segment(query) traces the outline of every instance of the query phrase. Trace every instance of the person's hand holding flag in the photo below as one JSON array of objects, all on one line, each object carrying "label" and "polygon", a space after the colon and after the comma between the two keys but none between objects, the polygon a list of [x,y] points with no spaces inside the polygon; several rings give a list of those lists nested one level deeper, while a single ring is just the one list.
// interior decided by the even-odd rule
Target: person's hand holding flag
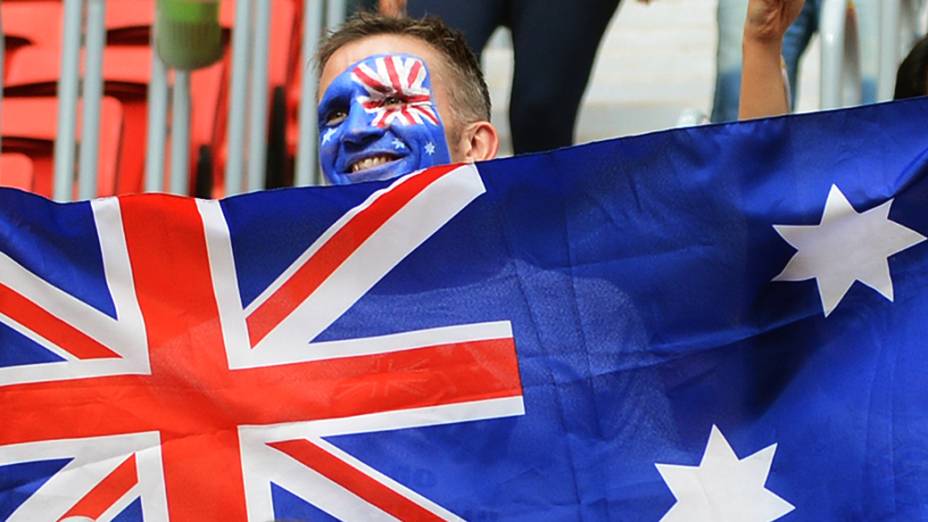
[{"label": "person's hand holding flag", "polygon": [[782,66],[782,45],[784,35],[791,24],[795,21],[802,9],[805,0],[750,0],[744,30],[742,80],[739,113],[739,119],[748,119],[783,114],[789,112],[789,98]]}]

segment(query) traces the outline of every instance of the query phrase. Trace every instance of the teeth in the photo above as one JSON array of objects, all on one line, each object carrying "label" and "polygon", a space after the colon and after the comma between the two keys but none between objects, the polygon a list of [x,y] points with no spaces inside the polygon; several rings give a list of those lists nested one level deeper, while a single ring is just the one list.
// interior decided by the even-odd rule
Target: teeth
[{"label": "teeth", "polygon": [[351,172],[354,173],[373,168],[386,163],[393,161],[392,157],[385,155],[379,155],[361,160],[355,163],[351,167]]}]

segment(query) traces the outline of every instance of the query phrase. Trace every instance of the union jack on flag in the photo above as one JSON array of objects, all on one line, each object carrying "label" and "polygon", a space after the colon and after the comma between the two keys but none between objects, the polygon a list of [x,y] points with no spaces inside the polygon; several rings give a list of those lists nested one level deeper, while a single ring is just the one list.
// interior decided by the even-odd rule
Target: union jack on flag
[{"label": "union jack on flag", "polygon": [[4,352],[17,348],[10,335],[22,336],[18,344],[47,354],[0,367],[0,467],[39,462],[55,471],[43,484],[20,480],[2,494],[0,519],[31,521],[85,517],[103,521],[131,515],[148,520],[271,520],[276,517],[272,488],[283,488],[337,519],[458,519],[457,515],[325,440],[329,437],[516,416],[523,414],[522,394],[510,324],[506,321],[443,325],[376,336],[318,341],[321,334],[398,264],[486,190],[474,166],[436,168],[398,180],[361,201],[324,230],[244,307],[229,221],[220,202],[161,196],[122,197],[70,205],[88,210],[94,237],[82,237],[89,251],[97,250],[109,306],[95,306],[43,277],[42,255],[21,250],[43,244],[43,237],[0,242],[0,322],[9,330],[0,340]]},{"label": "union jack on flag", "polygon": [[[427,122],[433,125],[438,125],[438,118],[432,103],[430,90],[427,81],[427,70],[422,60],[414,57],[405,57],[392,55],[373,58],[357,65],[352,72],[353,80],[362,85],[369,95],[361,97],[361,102],[366,112],[374,114],[371,125],[378,127],[386,127],[395,122],[402,125],[423,124]],[[398,103],[385,103],[392,97]]]}]

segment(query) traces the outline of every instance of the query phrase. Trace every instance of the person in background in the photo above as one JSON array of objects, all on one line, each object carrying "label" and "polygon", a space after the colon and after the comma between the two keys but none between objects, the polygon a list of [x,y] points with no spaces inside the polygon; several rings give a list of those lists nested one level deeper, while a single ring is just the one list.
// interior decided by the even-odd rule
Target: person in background
[{"label": "person in background", "polygon": [[804,0],[749,0],[747,14],[744,24],[743,45],[743,59],[739,111],[739,118],[743,120],[785,114],[790,110],[789,93],[784,73],[782,56],[784,36],[789,27],[798,17],[803,7]]},{"label": "person in background", "polygon": [[[470,47],[479,56],[496,27],[505,26],[511,29],[514,54],[514,68],[509,107],[509,117],[514,152],[518,154],[552,149],[572,145],[580,102],[587,85],[600,41],[621,0],[583,0],[552,2],[533,0],[406,0],[405,7],[409,17],[432,15],[440,17],[449,25],[463,32]],[[401,10],[402,2],[398,0],[381,0],[393,14]]]},{"label": "person in background", "polygon": [[[788,29],[803,9],[803,0],[750,0],[744,29],[743,62],[739,112],[740,120],[786,114],[791,110],[787,82],[784,73],[784,65],[781,56],[784,51],[784,41]],[[917,43],[898,69],[894,99],[928,95],[928,36]]]},{"label": "person in background", "polygon": [[[731,121],[737,119],[741,74],[743,24],[746,16],[748,0],[719,0],[717,15],[718,30],[717,69],[711,121],[716,122]],[[879,14],[881,0],[858,0],[854,3],[859,37],[862,80],[862,103],[872,103],[876,101],[877,78],[879,67]],[[807,0],[793,24],[787,29],[783,41],[783,55],[791,95],[790,108],[795,108],[798,97],[800,62],[812,38],[819,30],[822,0]]]},{"label": "person in background", "polygon": [[908,55],[901,64],[897,72],[894,95],[895,100],[928,95],[928,35],[916,43]]}]

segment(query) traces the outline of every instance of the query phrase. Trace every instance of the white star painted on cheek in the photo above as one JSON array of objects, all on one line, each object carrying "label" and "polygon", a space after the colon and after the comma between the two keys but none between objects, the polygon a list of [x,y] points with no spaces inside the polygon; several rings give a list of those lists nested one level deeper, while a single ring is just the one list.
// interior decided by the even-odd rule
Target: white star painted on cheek
[{"label": "white star painted on cheek", "polygon": [[394,138],[392,141],[393,146],[396,150],[405,149],[406,145],[400,140],[398,138]]},{"label": "white star painted on cheek", "polygon": [[323,145],[327,143],[331,139],[332,135],[336,132],[336,128],[328,128],[323,135],[322,142]]},{"label": "white star painted on cheek", "polygon": [[435,152],[435,146],[432,142],[428,142],[425,146],[424,149],[427,155],[432,156]]},{"label": "white star painted on cheek", "polygon": [[777,519],[796,509],[792,505],[765,487],[777,446],[773,444],[743,459],[739,459],[730,445],[717,427],[713,425],[704,454],[698,466],[656,464],[657,469],[677,501],[662,518],[661,522],[733,522],[738,521],[769,522]]},{"label": "white star painted on cheek", "polygon": [[888,219],[893,199],[862,213],[857,212],[837,186],[832,185],[819,225],[772,225],[783,239],[798,250],[783,269],[772,281],[800,281],[816,278],[823,310],[826,317],[836,308],[856,280],[875,290],[889,300],[893,301],[893,284],[887,258],[926,240],[925,236]]}]

